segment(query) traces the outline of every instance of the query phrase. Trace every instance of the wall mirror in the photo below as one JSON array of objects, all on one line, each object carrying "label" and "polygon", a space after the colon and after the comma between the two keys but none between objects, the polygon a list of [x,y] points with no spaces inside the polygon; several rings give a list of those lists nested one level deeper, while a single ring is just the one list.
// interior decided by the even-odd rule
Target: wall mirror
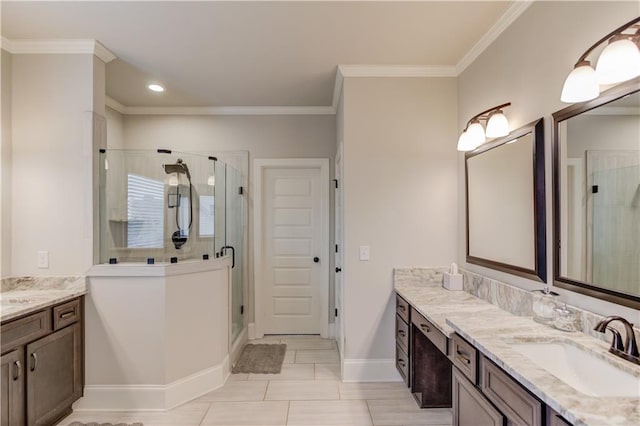
[{"label": "wall mirror", "polygon": [[554,238],[557,249],[554,255],[554,281],[557,286],[634,308],[640,308],[640,82],[636,81],[606,92],[596,100],[571,106],[553,114],[554,127]]},{"label": "wall mirror", "polygon": [[544,147],[543,119],[541,119],[514,131],[506,136],[466,154],[465,158],[466,182],[467,262],[541,281],[546,283],[546,241]]}]

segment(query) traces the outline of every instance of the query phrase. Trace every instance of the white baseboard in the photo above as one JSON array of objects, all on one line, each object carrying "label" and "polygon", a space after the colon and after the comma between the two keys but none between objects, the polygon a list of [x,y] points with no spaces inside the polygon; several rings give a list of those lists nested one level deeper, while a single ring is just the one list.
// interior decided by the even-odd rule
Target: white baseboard
[{"label": "white baseboard", "polygon": [[393,382],[402,381],[401,377],[398,372],[395,365],[395,359],[345,359],[343,363],[343,382]]},{"label": "white baseboard", "polygon": [[165,411],[187,402],[218,388],[224,384],[229,374],[230,369],[228,355],[222,363],[165,385],[87,385],[84,389],[84,396],[75,403],[73,407],[74,411]]},{"label": "white baseboard", "polygon": [[231,369],[235,364],[239,357],[245,344],[247,341],[248,329],[244,328],[240,334],[232,344],[230,355],[230,365]]},{"label": "white baseboard", "polygon": [[256,335],[255,323],[249,323],[248,326],[248,338],[249,340],[253,340],[257,338]]}]

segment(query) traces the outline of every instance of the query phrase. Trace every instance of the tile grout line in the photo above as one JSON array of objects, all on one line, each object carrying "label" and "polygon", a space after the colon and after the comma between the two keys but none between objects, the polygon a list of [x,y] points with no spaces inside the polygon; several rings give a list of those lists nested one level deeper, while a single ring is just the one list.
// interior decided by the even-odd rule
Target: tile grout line
[{"label": "tile grout line", "polygon": [[375,425],[369,402],[369,400],[365,400],[370,417],[371,421],[371,425]]},{"label": "tile grout line", "polygon": [[288,425],[289,421],[288,417],[289,417],[291,402],[289,399],[287,407],[287,411],[285,421],[285,425]]},{"label": "tile grout line", "polygon": [[204,413],[198,424],[198,425],[202,425],[202,424],[208,413],[212,408],[213,402],[209,402],[209,405],[207,409]]}]

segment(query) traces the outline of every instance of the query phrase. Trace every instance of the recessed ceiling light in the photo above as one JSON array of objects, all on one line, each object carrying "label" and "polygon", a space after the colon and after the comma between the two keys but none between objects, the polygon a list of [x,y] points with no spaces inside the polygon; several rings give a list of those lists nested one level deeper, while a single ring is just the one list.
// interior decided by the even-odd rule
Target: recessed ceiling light
[{"label": "recessed ceiling light", "polygon": [[149,90],[156,92],[164,92],[165,88],[157,84],[150,84],[147,86]]}]

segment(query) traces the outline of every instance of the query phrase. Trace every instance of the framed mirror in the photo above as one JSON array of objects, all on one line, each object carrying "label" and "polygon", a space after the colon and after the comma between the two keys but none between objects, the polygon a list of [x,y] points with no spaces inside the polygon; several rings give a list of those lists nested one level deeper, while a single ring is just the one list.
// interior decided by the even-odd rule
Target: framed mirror
[{"label": "framed mirror", "polygon": [[553,114],[554,152],[554,236],[556,250],[554,256],[554,284],[560,287],[637,309],[640,309],[640,81],[636,80],[608,91],[595,100],[571,106]]},{"label": "framed mirror", "polygon": [[546,282],[546,235],[544,141],[543,120],[539,119],[495,141],[465,155],[466,195],[467,262],[536,280]]}]

